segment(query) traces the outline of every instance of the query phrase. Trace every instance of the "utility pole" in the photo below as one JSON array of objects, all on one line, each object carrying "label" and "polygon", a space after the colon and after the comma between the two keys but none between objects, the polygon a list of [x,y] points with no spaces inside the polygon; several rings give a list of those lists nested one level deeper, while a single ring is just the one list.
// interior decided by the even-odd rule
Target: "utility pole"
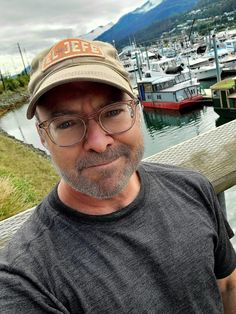
[{"label": "utility pole", "polygon": [[0,72],[0,76],[3,86],[4,91],[6,91],[6,87],[3,76],[1,72],[1,69]]},{"label": "utility pole", "polygon": [[24,55],[26,59],[27,67],[30,67],[30,62],[29,62],[25,48],[24,49]]},{"label": "utility pole", "polygon": [[25,74],[28,75],[25,64],[21,49],[19,43],[17,43],[18,48],[22,61],[24,69]]}]

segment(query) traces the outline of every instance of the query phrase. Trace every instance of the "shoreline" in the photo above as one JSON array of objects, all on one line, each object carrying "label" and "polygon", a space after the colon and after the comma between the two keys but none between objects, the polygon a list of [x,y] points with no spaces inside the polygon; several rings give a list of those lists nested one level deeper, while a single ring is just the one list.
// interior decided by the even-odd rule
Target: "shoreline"
[{"label": "shoreline", "polygon": [[[37,205],[49,192],[53,187],[58,182],[59,178],[50,160],[50,156],[43,150],[25,142],[9,134],[0,127],[0,185],[1,189],[0,206],[0,221],[13,216]],[[8,112],[22,106],[28,101],[29,97],[26,88],[16,92],[9,92],[0,95],[0,118]]]},{"label": "shoreline", "polygon": [[[16,144],[20,144],[40,155],[43,157],[45,157],[49,162],[50,160],[50,155],[49,155],[43,150],[39,148],[34,147],[32,144],[25,143],[25,142],[9,134],[0,127],[0,135],[1,135],[10,139],[14,141],[15,141]],[[0,117],[1,119],[1,115]]]},{"label": "shoreline", "polygon": [[[14,92],[9,91],[3,94],[0,94],[0,118],[9,111],[13,110],[23,105],[29,100],[29,96],[28,92],[26,88],[22,88]],[[9,138],[13,140],[17,143],[23,144],[25,146],[29,148],[35,152],[45,157],[49,160],[50,160],[49,155],[44,151],[39,148],[34,147],[32,144],[25,143],[24,141],[20,140],[9,134],[0,127],[0,134]]]},{"label": "shoreline", "polygon": [[21,88],[16,91],[12,92],[13,91],[8,91],[2,94],[0,94],[0,117],[2,116],[9,111],[19,107],[21,106],[29,100],[29,96],[28,92],[26,88]]},{"label": "shoreline", "polygon": [[[0,94],[0,119],[5,114],[10,111],[20,107],[24,105],[29,99],[29,95],[27,89],[25,88],[21,88],[14,92],[9,92],[9,91],[3,94]],[[0,134],[13,140],[17,143],[19,143],[29,148],[33,151],[44,157],[45,157],[49,160],[50,160],[49,155],[43,150],[39,148],[34,147],[32,144],[25,143],[24,141],[20,140],[13,136],[9,134],[0,127]]]},{"label": "shoreline", "polygon": [[31,144],[25,143],[8,134],[4,131],[0,129],[0,185],[1,189],[0,206],[0,221],[15,215],[25,210],[33,207],[40,203],[58,181],[58,176],[50,160],[50,156],[40,149],[33,147]]}]

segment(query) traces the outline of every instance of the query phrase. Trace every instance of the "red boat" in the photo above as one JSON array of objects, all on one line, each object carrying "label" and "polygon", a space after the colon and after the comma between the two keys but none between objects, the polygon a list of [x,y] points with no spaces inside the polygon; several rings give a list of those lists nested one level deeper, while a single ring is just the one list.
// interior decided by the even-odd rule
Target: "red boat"
[{"label": "red boat", "polygon": [[189,72],[173,75],[162,75],[158,74],[157,76],[148,75],[148,77],[144,77],[137,82],[138,87],[138,91],[139,97],[143,106],[146,107],[162,109],[181,110],[198,105],[199,105],[204,98],[201,92],[200,86],[195,78],[191,78]]}]

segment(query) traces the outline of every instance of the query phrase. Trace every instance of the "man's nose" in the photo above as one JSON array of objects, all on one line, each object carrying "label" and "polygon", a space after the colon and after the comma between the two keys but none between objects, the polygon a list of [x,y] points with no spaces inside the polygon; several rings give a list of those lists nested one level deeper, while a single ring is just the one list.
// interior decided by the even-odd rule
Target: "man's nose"
[{"label": "man's nose", "polygon": [[113,145],[114,141],[113,137],[105,132],[98,123],[98,122],[93,119],[87,121],[87,128],[84,143],[84,149],[88,151],[91,150],[101,153],[105,151],[106,150],[108,146]]}]

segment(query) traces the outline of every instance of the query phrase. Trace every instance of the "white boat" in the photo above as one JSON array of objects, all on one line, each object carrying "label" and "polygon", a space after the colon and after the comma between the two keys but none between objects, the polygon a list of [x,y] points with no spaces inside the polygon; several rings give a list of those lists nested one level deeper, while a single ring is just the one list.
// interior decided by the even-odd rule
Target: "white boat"
[{"label": "white boat", "polygon": [[145,51],[138,48],[134,48],[127,54],[122,53],[119,55],[122,63],[128,72],[133,72],[138,70],[138,66],[141,70],[146,66],[147,66],[148,62],[151,62],[151,60],[155,60],[159,57],[154,53],[149,51]]},{"label": "white boat", "polygon": [[226,50],[227,49],[229,53],[235,53],[236,51],[236,38],[232,39],[229,39],[224,42],[226,46]]},{"label": "white boat", "polygon": [[197,69],[203,66],[205,66],[209,65],[210,61],[210,58],[207,56],[193,56],[188,59],[190,60],[185,60],[185,64],[191,68],[189,69]]},{"label": "white boat", "polygon": [[[192,70],[193,75],[199,80],[206,80],[214,78],[218,77],[217,76],[216,64],[214,62],[213,64],[202,66],[199,67],[199,68]],[[219,67],[220,73],[221,75],[223,68],[223,66],[221,65]]]},{"label": "white boat", "polygon": [[136,61],[135,59],[127,58],[125,59],[123,59],[122,62],[123,65],[128,73],[129,71],[130,73],[138,70]]},{"label": "white boat", "polygon": [[227,76],[232,75],[236,75],[236,53],[235,53],[228,55],[223,58],[220,58],[220,63],[223,67],[222,71],[222,75]]},{"label": "white boat", "polygon": [[172,58],[162,57],[160,60],[156,61],[157,60],[152,60],[149,65],[150,65],[150,68],[149,69],[146,63],[145,64],[143,67],[144,77],[156,76],[168,74],[177,74],[183,71],[184,71],[184,64],[182,63],[178,63],[177,59],[176,58]]}]

